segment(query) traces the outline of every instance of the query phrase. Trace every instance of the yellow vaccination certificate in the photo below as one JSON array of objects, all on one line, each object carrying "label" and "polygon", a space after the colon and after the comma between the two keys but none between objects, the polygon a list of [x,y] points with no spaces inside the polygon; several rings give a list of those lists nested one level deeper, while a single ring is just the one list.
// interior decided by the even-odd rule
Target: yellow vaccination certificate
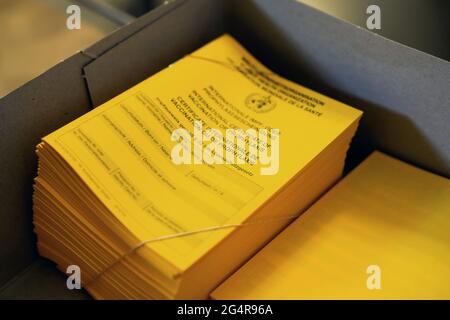
[{"label": "yellow vaccination certificate", "polygon": [[[166,237],[171,239],[149,243],[149,247],[183,272],[231,232],[233,228],[213,229],[217,227],[245,223],[255,211],[295,176],[331,142],[360,118],[361,112],[280,77],[262,65],[229,35],[223,35],[196,51],[44,138],[46,142],[62,156],[120,223],[141,241]],[[219,145],[225,149],[221,163],[213,163],[200,159],[207,154],[217,156],[219,151],[202,147],[225,136],[228,129],[242,130],[263,129],[268,142],[265,163],[258,158],[251,160],[251,152],[242,149],[238,137]],[[174,161],[174,149],[178,145],[182,160]],[[189,132],[189,136],[180,144],[181,137],[173,132]],[[196,130],[210,132],[209,136],[195,134]],[[257,144],[254,148],[256,153],[265,151]],[[254,141],[247,137],[245,141],[248,147]],[[272,142],[276,131],[277,145]],[[228,155],[227,147],[233,150]]]}]

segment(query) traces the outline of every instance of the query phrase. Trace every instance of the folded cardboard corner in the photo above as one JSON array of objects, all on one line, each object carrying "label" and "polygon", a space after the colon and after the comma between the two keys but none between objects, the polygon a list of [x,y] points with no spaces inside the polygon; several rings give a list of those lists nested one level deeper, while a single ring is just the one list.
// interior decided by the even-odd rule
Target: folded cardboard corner
[{"label": "folded cardboard corner", "polygon": [[32,222],[31,200],[33,179],[36,173],[35,147],[42,137],[160,70],[224,32],[232,34],[265,64],[285,77],[363,110],[365,115],[348,157],[349,170],[375,148],[430,171],[450,177],[449,106],[450,63],[383,38],[292,0],[273,1],[267,0],[175,0],[150,12],[87,49],[74,55],[0,100],[0,134],[3,138],[0,148],[0,220],[0,240],[3,244],[0,250],[0,298],[71,298],[78,299],[88,297],[83,291],[67,290],[64,277],[50,262],[42,260],[36,253]]}]

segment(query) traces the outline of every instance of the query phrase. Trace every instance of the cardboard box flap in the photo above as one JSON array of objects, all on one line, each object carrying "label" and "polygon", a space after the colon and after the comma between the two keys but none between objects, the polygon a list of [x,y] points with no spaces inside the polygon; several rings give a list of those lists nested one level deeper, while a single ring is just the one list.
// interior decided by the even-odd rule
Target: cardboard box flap
[{"label": "cardboard box flap", "polygon": [[150,23],[130,37],[123,40],[89,64],[84,67],[85,74],[93,105],[97,106],[103,103],[166,67],[171,63],[183,57],[224,32],[223,22],[224,18],[224,12],[221,1],[200,0],[198,1],[175,1],[177,6],[154,12]]},{"label": "cardboard box flap", "polygon": [[273,1],[267,0],[254,0],[252,1],[235,1],[231,26],[234,34],[264,63],[276,71],[297,82],[363,110],[365,113],[357,139],[357,147],[352,149],[353,155],[360,159],[374,147],[428,170],[446,176],[450,176],[450,127],[447,122],[450,117],[450,92],[448,88],[450,81],[450,63],[387,39],[321,12],[306,5],[290,0]]},{"label": "cardboard box flap", "polygon": [[31,206],[33,185],[33,179],[36,175],[37,161],[34,149],[42,137],[85,113],[90,110],[90,103],[82,73],[82,68],[90,59],[78,53],[6,96],[0,100],[0,135],[2,139],[0,146],[0,201],[1,205],[0,214],[0,240],[3,245],[0,248],[0,286],[17,273],[27,266],[36,257],[35,238],[33,231]]},{"label": "cardboard box flap", "polygon": [[182,0],[174,2],[168,1],[165,3],[152,10],[146,14],[136,19],[125,27],[119,28],[101,40],[95,43],[82,51],[88,55],[95,58],[100,56],[118,44],[132,36],[136,33],[152,24],[157,20],[163,17],[171,11],[175,10],[187,0]]}]

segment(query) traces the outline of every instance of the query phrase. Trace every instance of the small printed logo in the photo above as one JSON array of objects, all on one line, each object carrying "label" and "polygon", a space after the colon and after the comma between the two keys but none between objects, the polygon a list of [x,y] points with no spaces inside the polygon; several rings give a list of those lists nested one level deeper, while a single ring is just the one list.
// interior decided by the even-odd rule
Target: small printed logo
[{"label": "small printed logo", "polygon": [[380,30],[381,28],[381,8],[377,5],[371,5],[367,7],[366,13],[370,15],[367,19],[366,22],[367,29],[372,30]]},{"label": "small printed logo", "polygon": [[380,290],[381,288],[381,268],[377,265],[369,265],[367,268],[366,273],[369,274],[368,279],[367,277],[366,285],[369,290],[375,290],[373,289]]},{"label": "small printed logo", "polygon": [[274,109],[276,105],[275,101],[273,101],[272,97],[269,95],[264,95],[257,93],[251,93],[245,100],[245,102],[246,106],[255,112],[259,113],[263,113],[268,112]]},{"label": "small printed logo", "polygon": [[77,289],[81,289],[81,270],[79,266],[77,265],[69,265],[66,270],[66,273],[70,275],[67,279],[66,281],[66,285],[69,290]]},{"label": "small printed logo", "polygon": [[70,5],[66,8],[66,12],[69,16],[67,17],[66,24],[67,29],[72,30],[77,30],[81,29],[81,10],[79,6],[77,5]]}]

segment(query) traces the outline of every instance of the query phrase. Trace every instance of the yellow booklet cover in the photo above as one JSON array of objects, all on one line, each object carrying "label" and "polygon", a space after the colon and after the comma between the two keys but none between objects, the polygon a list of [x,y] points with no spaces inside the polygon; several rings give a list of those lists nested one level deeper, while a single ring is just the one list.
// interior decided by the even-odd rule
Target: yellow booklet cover
[{"label": "yellow booklet cover", "polygon": [[419,169],[376,151],[337,185],[328,192],[238,271],[213,292],[212,296],[217,299],[450,299],[450,181]]},{"label": "yellow booklet cover", "polygon": [[[54,150],[114,217],[114,223],[123,227],[137,238],[129,247],[143,243],[155,253],[155,261],[161,260],[161,265],[170,265],[166,275],[174,277],[189,268],[235,229],[222,226],[237,226],[247,222],[250,216],[284,186],[297,176],[333,142],[342,136],[338,158],[343,158],[361,115],[360,111],[289,81],[275,74],[261,64],[229,35],[224,35],[60,129],[43,138],[43,143]],[[278,130],[279,144],[271,144],[266,151],[266,162],[218,164],[197,161],[205,151],[202,147],[215,140],[216,136],[196,136],[194,131],[211,129],[224,130],[228,128],[261,128]],[[183,144],[177,152],[192,160],[192,164],[178,164],[173,161],[173,153],[180,137],[173,134],[179,128],[189,131],[193,143]],[[237,141],[231,145],[235,157],[247,157],[249,152],[241,152]],[[48,183],[38,178],[37,182],[43,185]],[[87,195],[80,195],[80,199],[89,199]],[[105,212],[103,207],[98,207],[99,212]],[[321,176],[317,174],[316,181],[320,181]]]}]

